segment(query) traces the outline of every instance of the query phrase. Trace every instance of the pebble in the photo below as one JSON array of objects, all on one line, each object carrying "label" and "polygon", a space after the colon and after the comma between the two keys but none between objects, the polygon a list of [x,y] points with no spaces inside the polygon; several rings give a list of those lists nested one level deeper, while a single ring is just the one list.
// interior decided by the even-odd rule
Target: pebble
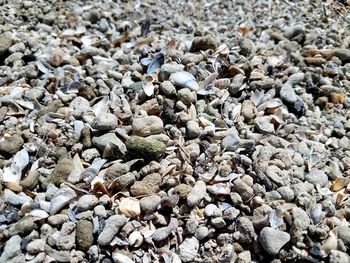
[{"label": "pebble", "polygon": [[40,239],[36,239],[32,241],[27,245],[26,249],[29,254],[37,254],[41,252],[44,252],[45,240]]},{"label": "pebble", "polygon": [[21,148],[24,142],[23,138],[20,136],[16,134],[13,135],[8,137],[6,136],[4,136],[0,142],[0,152],[6,154],[10,154],[12,155],[18,152]]},{"label": "pebble", "polygon": [[0,56],[1,56],[11,47],[12,43],[12,34],[9,32],[7,32],[0,35]]},{"label": "pebble", "polygon": [[183,102],[184,104],[189,105],[192,103],[195,103],[197,99],[196,93],[192,91],[188,88],[184,88],[177,91],[179,99],[179,100]]},{"label": "pebble", "polygon": [[218,40],[211,35],[207,35],[205,36],[199,37],[195,37],[192,42],[191,49],[191,51],[196,51],[205,50],[209,49],[216,50],[219,44]]},{"label": "pebble", "polygon": [[107,246],[122,227],[126,224],[128,220],[126,216],[122,215],[113,215],[106,220],[106,223],[102,231],[99,235],[97,241],[99,245],[103,246]]},{"label": "pebble", "polygon": [[100,130],[103,131],[107,131],[114,130],[118,125],[118,119],[116,115],[109,113],[101,113],[96,118],[95,117],[91,123],[91,127],[94,129]]},{"label": "pebble", "polygon": [[274,125],[271,122],[271,118],[268,116],[262,116],[260,117],[256,117],[254,123],[254,125],[258,130],[260,132],[263,134],[273,134],[275,131]]},{"label": "pebble", "polygon": [[328,177],[323,171],[316,169],[314,169],[309,172],[309,173],[305,175],[305,180],[312,184],[316,186],[316,185],[320,185],[321,187],[325,186],[328,182]]},{"label": "pebble", "polygon": [[163,122],[159,117],[155,116],[144,116],[146,117],[135,118],[132,123],[132,128],[133,134],[138,136],[145,137],[151,135],[162,133],[164,128],[163,123]]},{"label": "pebble", "polygon": [[21,242],[22,240],[20,236],[16,235],[10,238],[5,244],[3,251],[0,257],[0,262],[4,262],[17,263],[25,262],[24,256],[21,251]]},{"label": "pebble", "polygon": [[199,248],[199,241],[194,237],[190,238],[186,238],[180,245],[179,248],[179,253],[180,259],[184,262],[192,262],[195,258],[197,254],[197,252]]},{"label": "pebble", "polygon": [[77,249],[78,249],[84,252],[89,250],[89,249],[93,244],[94,240],[93,233],[93,226],[91,222],[87,220],[79,220],[76,227],[76,237]]},{"label": "pebble", "polygon": [[143,158],[147,161],[157,160],[159,159],[164,155],[166,148],[165,144],[161,142],[151,139],[144,138],[136,136],[132,136],[127,140],[126,145],[128,151],[127,153],[130,158]]},{"label": "pebble", "polygon": [[191,121],[188,121],[186,125],[187,129],[187,133],[189,138],[194,139],[192,138],[197,138],[200,134],[201,130],[199,126],[198,122],[190,120]]},{"label": "pebble", "polygon": [[208,228],[204,226],[201,226],[197,228],[195,233],[195,237],[199,240],[200,240],[200,241],[204,239],[208,236],[209,232],[209,229]]},{"label": "pebble", "polygon": [[93,209],[98,203],[98,198],[94,195],[84,195],[78,200],[77,205],[78,211],[84,211]]},{"label": "pebble", "polygon": [[158,192],[160,183],[162,182],[162,178],[160,174],[156,173],[152,173],[144,177],[141,181],[137,181],[131,186],[130,191],[133,196],[148,195]]},{"label": "pebble", "polygon": [[157,195],[153,194],[151,196],[145,197],[140,200],[140,205],[142,210],[147,213],[151,213],[155,211],[156,211],[157,207],[160,205],[161,199],[162,198]]},{"label": "pebble", "polygon": [[261,230],[261,231],[259,235],[259,241],[264,250],[271,255],[276,255],[281,249],[284,245],[290,241],[290,235],[287,233],[270,227],[266,227]]},{"label": "pebble", "polygon": [[329,263],[348,263],[350,260],[350,258],[348,254],[337,250],[331,250],[330,252],[329,259]]},{"label": "pebble", "polygon": [[198,180],[194,186],[189,193],[187,197],[187,203],[189,207],[197,206],[204,198],[206,194],[206,185],[204,181]]}]

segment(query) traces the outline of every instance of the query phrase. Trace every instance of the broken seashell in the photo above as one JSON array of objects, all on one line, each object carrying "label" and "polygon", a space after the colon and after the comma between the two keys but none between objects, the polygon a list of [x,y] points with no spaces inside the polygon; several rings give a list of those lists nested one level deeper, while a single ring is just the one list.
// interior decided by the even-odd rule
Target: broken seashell
[{"label": "broken seashell", "polygon": [[[22,150],[16,153],[12,159],[10,166],[5,168],[3,174],[3,181],[8,183],[12,183],[19,184],[22,174],[22,170],[28,165],[29,161],[29,156],[27,150],[23,149]],[[15,186],[11,184],[9,184],[13,187]],[[1,139],[4,140],[4,138]]]},{"label": "broken seashell", "polygon": [[121,254],[122,253],[113,252],[112,254],[113,262],[116,263],[134,263],[134,261],[125,255]]},{"label": "broken seashell", "polygon": [[324,241],[321,247],[324,251],[328,253],[332,250],[336,250],[338,245],[338,242],[337,237],[332,230],[331,232],[330,230],[328,238]]},{"label": "broken seashell", "polygon": [[75,191],[68,187],[63,187],[56,191],[50,203],[50,215],[53,215],[60,211],[60,210],[72,201],[77,195],[75,192]]},{"label": "broken seashell", "polygon": [[127,197],[122,199],[121,200],[118,207],[120,213],[121,213],[129,217],[136,217],[140,215],[141,214],[140,201],[137,199],[131,197]]},{"label": "broken seashell", "polygon": [[335,181],[334,180],[332,187],[331,185],[331,190],[335,192],[336,192],[342,189],[347,186],[350,182],[350,177],[337,177]]},{"label": "broken seashell", "polygon": [[139,231],[135,231],[133,232],[129,235],[129,236],[128,240],[130,245],[135,247],[139,247],[143,243],[144,239],[142,235]]}]

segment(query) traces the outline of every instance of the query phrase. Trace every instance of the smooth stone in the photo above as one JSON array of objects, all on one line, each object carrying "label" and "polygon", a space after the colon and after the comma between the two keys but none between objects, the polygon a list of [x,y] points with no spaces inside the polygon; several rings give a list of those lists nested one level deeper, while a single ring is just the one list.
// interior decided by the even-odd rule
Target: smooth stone
[{"label": "smooth stone", "polygon": [[191,190],[187,197],[187,204],[191,207],[198,205],[204,198],[206,194],[206,185],[204,181],[198,180],[195,184],[195,185]]},{"label": "smooth stone", "polygon": [[259,240],[261,245],[266,252],[272,255],[276,255],[285,244],[289,242],[290,238],[290,237],[289,233],[284,232],[270,227],[266,227],[264,228],[263,228],[259,235]]},{"label": "smooth stone", "polygon": [[92,246],[94,241],[93,232],[93,226],[90,220],[79,220],[76,227],[76,240],[77,248],[83,252],[88,251],[88,249]]},{"label": "smooth stone", "polygon": [[151,196],[145,197],[140,200],[140,206],[143,211],[147,213],[150,213],[155,212],[161,201],[161,197],[157,195],[153,194]]},{"label": "smooth stone", "polygon": [[151,135],[162,133],[164,129],[163,122],[159,117],[155,116],[144,116],[146,117],[135,118],[133,119],[132,128],[133,134],[138,136],[145,137]]},{"label": "smooth stone", "polygon": [[102,231],[99,235],[97,241],[99,245],[103,246],[107,246],[118,232],[120,228],[124,226],[127,222],[128,220],[126,216],[124,215],[113,215],[106,220],[106,223]]},{"label": "smooth stone", "polygon": [[15,235],[8,240],[5,245],[2,253],[0,257],[0,262],[15,263],[24,263],[25,261],[24,255],[22,254],[21,247],[22,238],[20,236],[16,235]]},{"label": "smooth stone", "polygon": [[118,119],[116,115],[109,113],[101,113],[91,122],[91,126],[94,130],[95,129],[103,131],[107,131],[114,130],[118,125]]},{"label": "smooth stone", "polygon": [[98,203],[98,198],[94,195],[84,195],[78,200],[77,205],[78,211],[84,211],[89,210],[95,207]]}]

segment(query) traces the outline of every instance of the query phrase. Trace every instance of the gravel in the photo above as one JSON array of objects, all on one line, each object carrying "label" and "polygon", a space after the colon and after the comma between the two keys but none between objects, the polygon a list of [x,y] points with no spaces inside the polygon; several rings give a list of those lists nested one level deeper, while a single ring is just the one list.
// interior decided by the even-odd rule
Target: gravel
[{"label": "gravel", "polygon": [[349,258],[350,124],[350,39],[348,25],[350,18],[348,1],[190,1],[58,1],[0,1],[0,258],[0,262],[236,262],[348,262]]}]

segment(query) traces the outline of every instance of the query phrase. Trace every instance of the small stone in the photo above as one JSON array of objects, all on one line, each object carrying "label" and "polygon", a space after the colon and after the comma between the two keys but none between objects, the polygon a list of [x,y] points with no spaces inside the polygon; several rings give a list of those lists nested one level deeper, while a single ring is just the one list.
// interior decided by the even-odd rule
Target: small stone
[{"label": "small stone", "polygon": [[237,255],[237,258],[236,263],[248,263],[252,262],[251,257],[251,252],[249,251],[245,251],[240,253]]},{"label": "small stone", "polygon": [[180,259],[184,262],[192,262],[195,258],[197,254],[197,252],[199,248],[199,241],[194,237],[190,238],[186,238],[180,245],[179,248],[179,253]]},{"label": "small stone", "polygon": [[7,32],[0,35],[0,56],[1,56],[11,47],[12,43],[12,34],[9,32]]},{"label": "small stone", "polygon": [[94,210],[94,215],[99,217],[103,217],[103,218],[107,216],[107,212],[104,206],[103,205],[99,205],[95,207]]},{"label": "small stone", "polygon": [[285,244],[289,242],[291,236],[287,233],[270,227],[265,227],[265,229],[264,227],[260,233],[259,238],[259,240],[261,245],[265,251],[272,255],[276,255]]},{"label": "small stone", "polygon": [[76,240],[77,248],[82,251],[84,252],[89,250],[89,249],[93,244],[94,239],[93,234],[93,226],[91,222],[87,220],[79,220],[76,227]]},{"label": "small stone", "polygon": [[64,214],[56,214],[58,215],[53,215],[48,218],[48,223],[53,226],[58,226],[69,220],[68,216]]},{"label": "small stone", "polygon": [[107,246],[118,232],[120,228],[124,226],[127,222],[128,220],[126,216],[122,215],[113,215],[106,220],[106,223],[103,229],[103,230],[98,237],[97,243],[102,246]]},{"label": "small stone", "polygon": [[180,184],[176,186],[175,185],[174,192],[181,198],[186,198],[190,192],[192,188],[192,187],[186,184]]},{"label": "small stone", "polygon": [[196,229],[195,236],[198,240],[202,240],[206,238],[207,237],[209,233],[209,229],[207,227],[203,226],[199,227]]},{"label": "small stone", "polygon": [[55,168],[51,174],[49,175],[44,184],[45,185],[47,186],[50,182],[51,183],[55,185],[58,185],[62,183],[67,181],[69,175],[73,169],[73,164],[71,159],[65,158],[58,162]]},{"label": "small stone", "polygon": [[350,261],[350,256],[346,253],[336,250],[331,250],[329,256],[329,263],[349,263]]},{"label": "small stone", "polygon": [[162,178],[160,174],[156,173],[152,173],[144,177],[142,181],[138,181],[134,183],[135,184],[131,186],[130,191],[133,196],[145,195],[149,195],[155,193],[159,191],[159,186],[162,181]]},{"label": "small stone", "polygon": [[127,153],[130,158],[135,158],[133,159],[142,158],[146,160],[146,161],[150,161],[159,159],[164,155],[166,148],[165,144],[161,142],[154,140],[140,137],[136,136],[132,136],[127,140],[126,145],[128,151]]},{"label": "small stone", "polygon": [[157,228],[154,233],[152,237],[152,240],[156,242],[159,242],[166,239],[170,234],[170,232],[168,228],[169,227],[160,227],[162,228]]},{"label": "small stone", "polygon": [[195,185],[191,190],[187,197],[187,203],[190,207],[197,206],[204,198],[206,194],[206,185],[204,181],[198,180]]},{"label": "small stone", "polygon": [[298,98],[291,84],[289,82],[285,84],[284,84],[281,89],[280,92],[280,96],[282,100],[288,103],[293,104],[297,101]]},{"label": "small stone", "polygon": [[84,211],[89,210],[95,207],[98,203],[98,198],[94,195],[83,195],[78,201],[77,205],[78,211]]},{"label": "small stone", "polygon": [[27,190],[32,191],[36,188],[39,183],[39,181],[40,173],[36,170],[32,171],[29,171],[27,176],[20,182],[20,184],[23,188],[23,190]]},{"label": "small stone", "polygon": [[256,118],[255,117],[254,125],[258,130],[259,131],[264,134],[273,134],[275,131],[274,125],[271,122],[271,117],[269,116],[260,116]]},{"label": "small stone", "polygon": [[240,50],[241,48],[240,52],[242,55],[247,56],[251,55],[254,51],[255,53],[255,46],[253,41],[247,38],[244,38],[239,41]]},{"label": "small stone", "polygon": [[306,175],[305,176],[305,180],[314,185],[314,186],[319,185],[322,187],[326,185],[328,182],[328,176],[322,171],[317,169],[313,169]]},{"label": "small stone", "polygon": [[83,152],[81,156],[82,156],[83,160],[89,163],[90,163],[96,158],[100,157],[100,155],[97,149],[95,148],[90,148],[92,149],[88,149]]},{"label": "small stone", "polygon": [[100,136],[97,136],[93,137],[92,142],[96,147],[103,151],[104,151],[109,142],[110,143],[117,145],[120,143],[120,139],[117,137],[115,133],[108,133]]},{"label": "small stone", "polygon": [[24,142],[23,138],[20,136],[16,134],[15,134],[11,136],[4,136],[0,142],[0,153],[9,154],[13,155],[14,154],[18,152],[21,148]]},{"label": "small stone", "polygon": [[26,249],[29,254],[36,254],[44,251],[45,241],[46,240],[39,239],[35,239],[28,244]]},{"label": "small stone", "polygon": [[254,104],[251,100],[245,100],[242,104],[241,115],[242,113],[242,115],[249,124],[255,117],[257,113],[257,112],[256,108]]},{"label": "small stone", "polygon": [[155,212],[161,201],[161,197],[157,196],[159,195],[152,194],[151,196],[145,197],[140,200],[140,205],[142,210],[147,213],[150,213]]},{"label": "small stone", "polygon": [[238,241],[242,243],[248,244],[252,242],[254,238],[255,234],[253,223],[246,217],[241,217],[237,220],[236,231],[238,231],[234,234],[238,233]]},{"label": "small stone", "polygon": [[178,94],[179,100],[183,102],[184,104],[189,105],[192,103],[195,103],[197,99],[196,93],[192,91],[188,88],[183,88],[178,91]]},{"label": "small stone", "polygon": [[211,35],[205,35],[207,36],[199,37],[195,37],[192,42],[191,49],[192,52],[201,51],[199,50],[204,50],[204,51],[208,49],[216,50],[219,44],[218,40]]},{"label": "small stone", "polygon": [[120,176],[129,172],[130,168],[128,165],[121,163],[115,163],[107,169],[105,174],[105,178],[109,180],[112,180]]},{"label": "small stone", "polygon": [[339,49],[335,49],[334,52],[334,56],[338,57],[342,62],[343,64],[348,63],[350,62],[350,49],[345,49],[341,48]]},{"label": "small stone", "polygon": [[211,221],[210,221],[213,226],[217,229],[224,228],[226,225],[226,223],[224,219],[220,217],[216,217],[218,218],[212,218]]},{"label": "small stone", "polygon": [[253,189],[248,185],[241,179],[237,179],[233,181],[233,186],[235,190],[239,193],[243,200],[243,201],[247,201],[251,199],[253,197],[254,193]]},{"label": "small stone", "polygon": [[11,53],[22,52],[22,54],[25,50],[25,46],[23,42],[19,42],[21,43],[18,43],[14,45],[12,45],[9,49],[9,50]]},{"label": "small stone", "polygon": [[220,209],[215,205],[213,204],[209,204],[205,207],[204,211],[204,215],[206,215],[208,217],[220,217],[222,216],[222,212],[221,209]]},{"label": "small stone", "polygon": [[21,248],[21,244],[22,240],[20,236],[16,235],[15,235],[8,240],[5,245],[1,255],[0,258],[0,262],[17,263],[24,263],[25,261],[24,255],[22,253]]},{"label": "small stone", "polygon": [[103,131],[107,131],[114,130],[118,125],[118,119],[116,115],[109,113],[101,113],[91,122],[91,126],[94,130],[95,129]]},{"label": "small stone", "polygon": [[342,240],[345,245],[348,246],[350,245],[350,228],[347,226],[340,226],[337,228],[338,238]]},{"label": "small stone", "polygon": [[191,138],[197,138],[200,134],[201,129],[200,128],[198,122],[194,121],[190,120],[192,121],[188,121],[186,125],[187,129],[187,133],[189,137],[189,138],[193,139]]},{"label": "small stone", "polygon": [[161,83],[159,88],[161,92],[165,95],[169,97],[175,95],[176,93],[176,89],[174,85],[169,81],[167,80]]},{"label": "small stone", "polygon": [[167,64],[163,64],[160,69],[160,74],[159,72],[160,78],[164,81],[163,83],[167,80],[168,80],[171,74],[177,72],[183,71],[184,67],[184,65],[174,63],[171,63]]},{"label": "small stone", "polygon": [[144,117],[139,118],[135,118],[133,119],[132,128],[133,134],[138,136],[145,137],[150,135],[162,133],[164,128],[163,123],[163,122],[159,117],[155,116],[146,116]]}]

